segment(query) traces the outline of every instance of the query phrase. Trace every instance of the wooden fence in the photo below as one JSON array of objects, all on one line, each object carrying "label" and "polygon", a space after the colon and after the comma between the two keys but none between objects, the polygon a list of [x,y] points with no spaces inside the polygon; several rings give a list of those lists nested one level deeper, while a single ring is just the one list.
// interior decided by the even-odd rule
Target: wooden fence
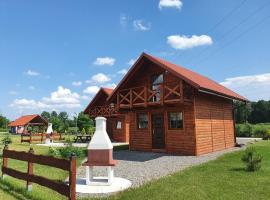
[{"label": "wooden fence", "polygon": [[30,143],[30,144],[34,142],[35,141],[41,142],[41,143],[45,140],[48,135],[51,140],[64,140],[64,137],[63,139],[62,134],[56,133],[49,134],[43,133],[37,133],[33,134],[29,133],[31,134],[21,134],[21,143],[26,142]]},{"label": "wooden fence", "polygon": [[[35,155],[33,150],[34,149],[30,148],[29,152],[21,152],[12,150],[8,150],[7,144],[4,148],[3,153],[2,175],[3,179],[5,175],[8,175],[26,181],[27,190],[30,191],[32,190],[32,182],[51,189],[69,198],[69,200],[76,200],[76,158],[75,154],[71,155],[70,160],[56,158],[49,156],[39,155]],[[67,184],[55,181],[38,175],[34,175],[33,170],[33,165],[34,163],[42,165],[46,165],[52,167],[58,168],[69,172],[69,183]],[[28,162],[28,168],[26,173],[8,167],[8,159],[13,159]]]}]

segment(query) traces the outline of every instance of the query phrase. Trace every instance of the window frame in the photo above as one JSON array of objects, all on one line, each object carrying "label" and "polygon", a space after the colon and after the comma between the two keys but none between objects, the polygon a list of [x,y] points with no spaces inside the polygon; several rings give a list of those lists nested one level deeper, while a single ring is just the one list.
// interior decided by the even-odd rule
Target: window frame
[{"label": "window frame", "polygon": [[[174,111],[172,110],[167,112],[167,116],[168,130],[184,130],[184,126],[185,128],[184,123],[184,111],[180,110]],[[170,119],[170,113],[182,113],[182,128],[171,128]]]},{"label": "window frame", "polygon": [[[115,127],[116,130],[121,130],[123,128],[122,124],[122,120],[116,120]],[[119,128],[117,127],[118,123],[119,121],[121,123],[121,127]]]},{"label": "window frame", "polygon": [[[149,128],[149,117],[148,112],[138,112],[140,113],[136,113],[136,125],[137,129],[142,130],[148,130]],[[147,117],[147,127],[145,128],[140,128],[139,125],[139,115],[146,115]]]}]

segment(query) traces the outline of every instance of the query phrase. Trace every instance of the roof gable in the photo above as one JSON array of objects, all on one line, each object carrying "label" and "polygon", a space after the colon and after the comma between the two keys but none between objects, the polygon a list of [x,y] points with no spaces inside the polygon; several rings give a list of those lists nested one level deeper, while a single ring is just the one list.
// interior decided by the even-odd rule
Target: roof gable
[{"label": "roof gable", "polygon": [[242,101],[248,101],[246,98],[221,85],[218,83],[204,76],[185,68],[174,64],[159,58],[150,55],[145,53],[142,53],[135,63],[130,69],[123,79],[120,82],[109,98],[110,100],[114,95],[115,93],[121,85],[125,83],[127,80],[141,65],[142,60],[146,59],[154,63],[175,75],[176,76],[182,79],[197,89],[202,91],[209,92],[226,97]]},{"label": "roof gable", "polygon": [[42,117],[39,115],[35,114],[33,115],[28,115],[22,116],[14,121],[9,123],[8,127],[9,126],[24,126],[29,123],[33,120],[38,117],[39,118],[45,123],[47,124],[48,123],[47,120],[46,120]]},{"label": "roof gable", "polygon": [[113,90],[114,89],[108,88],[102,88],[104,87],[100,88],[100,89],[94,97],[90,102],[84,111],[84,113],[88,113],[88,110],[98,102],[100,103],[99,100],[100,99],[103,97],[104,97],[105,102],[107,98],[112,94]]}]

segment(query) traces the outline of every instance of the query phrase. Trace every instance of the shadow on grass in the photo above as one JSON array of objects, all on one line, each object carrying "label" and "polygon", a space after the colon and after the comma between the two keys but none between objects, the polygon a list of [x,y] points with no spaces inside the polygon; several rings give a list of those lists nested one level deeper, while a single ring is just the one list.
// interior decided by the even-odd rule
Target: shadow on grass
[{"label": "shadow on grass", "polygon": [[26,189],[14,187],[12,184],[7,181],[3,180],[0,180],[0,189],[5,192],[9,194],[19,200],[41,200],[38,198],[33,198],[33,196],[29,195],[29,194],[26,190]]},{"label": "shadow on grass", "polygon": [[247,172],[246,169],[247,168],[241,167],[237,167],[229,169],[229,171],[242,172]]}]

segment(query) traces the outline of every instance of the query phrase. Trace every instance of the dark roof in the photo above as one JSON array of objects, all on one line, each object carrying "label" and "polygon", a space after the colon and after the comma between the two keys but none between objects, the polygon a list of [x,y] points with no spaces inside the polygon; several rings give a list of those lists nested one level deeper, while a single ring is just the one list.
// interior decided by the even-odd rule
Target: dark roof
[{"label": "dark roof", "polygon": [[41,118],[44,122],[46,124],[48,123],[47,120],[46,120],[42,117],[39,115],[36,114],[32,115],[28,115],[22,116],[14,121],[10,122],[8,126],[24,126],[31,122],[31,121],[37,117]]},{"label": "dark roof", "polygon": [[145,53],[142,53],[140,57],[138,59],[125,76],[114,90],[109,98],[110,99],[115,93],[118,88],[128,79],[135,68],[137,68],[138,63],[143,59],[147,59],[152,62],[168,71],[172,73],[176,76],[182,79],[197,89],[203,91],[212,93],[226,97],[242,101],[248,101],[246,98],[236,93],[231,90],[212,80],[204,76],[192,71],[188,69],[174,64],[159,58],[150,55]]},{"label": "dark roof", "polygon": [[94,97],[90,102],[86,108],[85,107],[84,113],[88,113],[88,111],[87,111],[96,101],[100,95],[105,94],[106,96],[106,98],[110,96],[112,94],[113,90],[112,88],[107,88],[101,87],[100,89]]}]

